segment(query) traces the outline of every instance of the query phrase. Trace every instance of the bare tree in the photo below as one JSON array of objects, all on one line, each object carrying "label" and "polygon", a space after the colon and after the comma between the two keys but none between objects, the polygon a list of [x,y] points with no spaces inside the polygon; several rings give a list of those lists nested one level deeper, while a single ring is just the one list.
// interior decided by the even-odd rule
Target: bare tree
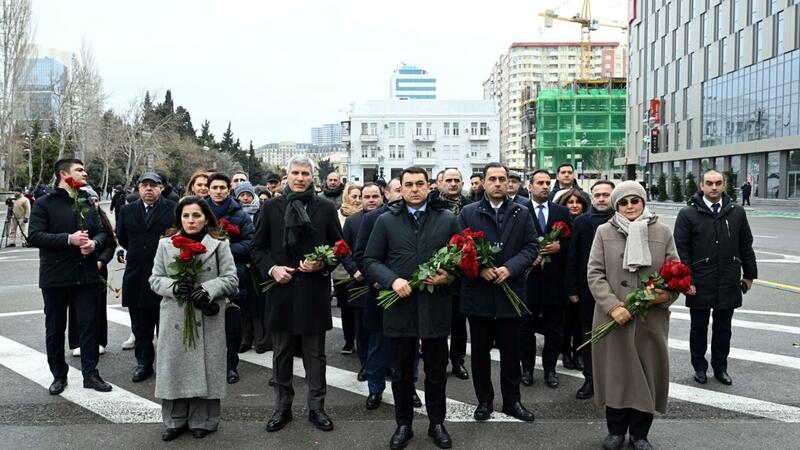
[{"label": "bare tree", "polygon": [[0,187],[7,188],[6,169],[6,157],[10,153],[15,122],[14,115],[17,108],[16,104],[19,90],[33,33],[31,21],[32,11],[30,0],[0,0],[2,9],[0,23],[0,62],[2,69],[0,83]]},{"label": "bare tree", "polygon": [[141,169],[148,155],[152,155],[153,162],[158,155],[163,153],[163,146],[169,142],[172,130],[182,118],[180,114],[171,114],[146,121],[143,97],[139,97],[131,100],[123,118],[125,125],[121,138],[119,150],[124,159],[126,184],[131,183],[133,174]]}]

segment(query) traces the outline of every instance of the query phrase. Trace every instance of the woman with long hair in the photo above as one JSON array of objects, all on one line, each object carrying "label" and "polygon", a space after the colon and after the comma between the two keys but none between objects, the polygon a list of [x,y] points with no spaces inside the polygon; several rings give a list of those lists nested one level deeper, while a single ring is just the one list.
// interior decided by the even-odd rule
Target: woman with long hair
[{"label": "woman with long hair", "polygon": [[[355,312],[348,304],[348,288],[342,285],[334,288],[338,306],[341,311],[342,327],[345,343],[340,352],[345,355],[352,354],[355,350],[355,339],[356,335]],[[354,184],[348,184],[344,189],[342,199],[342,204],[338,212],[339,221],[341,226],[343,226],[346,218],[358,212],[362,209],[361,200],[361,186]],[[349,274],[340,263],[334,270],[331,275],[333,284],[350,278]]]},{"label": "woman with long hair", "polygon": [[[165,428],[161,436],[164,441],[174,440],[188,427],[195,438],[204,438],[208,433],[216,431],[219,425],[221,408],[220,403],[226,388],[226,349],[225,314],[219,314],[219,310],[224,308],[226,297],[236,295],[238,280],[229,242],[218,233],[218,223],[207,202],[197,195],[182,198],[175,210],[175,226],[160,240],[149,282],[152,290],[163,298],[160,306],[155,395],[162,400],[162,415]],[[196,256],[203,265],[196,280],[178,281],[169,276],[169,267],[181,251],[173,245],[171,238],[175,233],[205,245],[206,253]],[[177,297],[192,302],[194,318],[199,335],[193,348],[184,347],[184,308]]]},{"label": "woman with long hair", "polygon": [[209,193],[208,179],[209,175],[207,172],[198,169],[190,178],[186,186],[185,196],[198,196],[204,198],[208,197]]},{"label": "woman with long hair", "polygon": [[566,207],[569,211],[570,215],[573,220],[578,216],[588,211],[589,205],[582,192],[576,188],[570,188],[562,194],[560,190],[556,195],[558,198],[557,203]]}]

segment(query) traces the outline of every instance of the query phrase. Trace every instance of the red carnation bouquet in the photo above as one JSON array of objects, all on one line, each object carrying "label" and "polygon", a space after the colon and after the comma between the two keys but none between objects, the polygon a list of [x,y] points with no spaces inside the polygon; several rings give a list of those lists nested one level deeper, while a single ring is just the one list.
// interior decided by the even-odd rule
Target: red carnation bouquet
[{"label": "red carnation bouquet", "polygon": [[[455,234],[449,243],[462,247],[463,255],[460,266],[465,275],[471,278],[476,278],[479,274],[479,267],[496,268],[494,261],[494,255],[501,251],[500,245],[491,245],[485,238],[484,232],[480,231],[473,231],[469,228],[463,229],[463,236]],[[522,316],[523,310],[530,314],[530,311],[526,305],[504,280],[500,286],[518,316]]]},{"label": "red carnation bouquet", "polygon": [[67,193],[73,201],[73,209],[78,216],[78,222],[79,230],[84,230],[84,225],[85,216],[88,212],[88,205],[80,199],[80,188],[86,184],[72,177],[68,177],[63,180],[73,189]]},{"label": "red carnation bouquet", "polygon": [[[304,255],[305,259],[312,261],[322,262],[329,267],[333,267],[339,264],[340,260],[352,254],[351,251],[347,243],[342,238],[341,240],[336,241],[333,247],[329,245],[322,245],[315,247],[313,252],[308,254]],[[279,283],[276,280],[272,279],[262,284],[262,292],[266,293]]]},{"label": "red carnation bouquet", "polygon": [[220,233],[227,238],[230,238],[234,236],[238,236],[241,232],[239,227],[235,225],[226,219],[221,219],[219,223]]},{"label": "red carnation bouquet", "polygon": [[[203,271],[201,262],[197,256],[207,253],[207,250],[204,244],[195,241],[179,234],[171,236],[171,240],[174,247],[178,248],[180,252],[168,266],[168,273],[169,277],[177,281],[196,281],[199,274]],[[178,304],[184,308],[184,319],[183,344],[186,349],[196,347],[196,340],[199,336],[195,320],[193,303],[189,299],[183,298],[176,298]]]},{"label": "red carnation bouquet", "polygon": [[[543,236],[539,236],[538,241],[540,249],[560,238],[568,239],[571,235],[571,231],[567,223],[563,221],[554,222],[550,232]],[[550,255],[542,255],[539,266],[543,269],[546,263],[553,261]],[[526,276],[529,274],[533,267],[533,265],[526,270]]]},{"label": "red carnation bouquet", "polygon": [[[633,291],[626,296],[623,306],[631,315],[634,319],[638,318],[644,321],[649,309],[650,304],[656,299],[654,289],[668,290],[685,294],[688,292],[693,283],[689,267],[679,261],[666,261],[658,271],[642,279],[642,286]],[[598,342],[619,326],[614,319],[610,319],[586,334],[591,337],[577,349],[579,350],[587,345]]]}]

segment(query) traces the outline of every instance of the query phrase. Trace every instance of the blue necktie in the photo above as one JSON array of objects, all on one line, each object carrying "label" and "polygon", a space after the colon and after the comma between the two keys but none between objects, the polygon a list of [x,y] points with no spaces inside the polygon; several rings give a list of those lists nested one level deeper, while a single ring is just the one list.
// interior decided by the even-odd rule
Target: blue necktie
[{"label": "blue necktie", "polygon": [[544,205],[539,205],[538,208],[538,220],[540,227],[541,231],[544,232],[546,231],[546,220],[544,214]]}]

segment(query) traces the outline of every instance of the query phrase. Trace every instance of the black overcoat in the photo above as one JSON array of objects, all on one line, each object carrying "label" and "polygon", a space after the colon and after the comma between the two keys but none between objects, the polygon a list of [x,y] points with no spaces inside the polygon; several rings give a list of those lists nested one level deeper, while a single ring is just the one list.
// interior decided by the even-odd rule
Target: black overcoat
[{"label": "black overcoat", "polygon": [[[551,261],[545,264],[544,269],[540,265],[532,269],[527,281],[527,297],[528,305],[551,306],[566,304],[567,300],[564,287],[566,257],[568,250],[568,239],[559,238],[561,250],[556,254],[551,256]],[[531,207],[530,214],[538,236],[543,236],[551,231],[553,224],[557,221],[562,221],[571,226],[571,217],[567,208],[552,202],[548,202],[548,213],[547,226],[545,230],[540,229],[535,211]]]},{"label": "black overcoat", "polygon": [[582,320],[590,323],[594,313],[595,301],[588,286],[587,271],[589,256],[597,228],[612,218],[614,214],[613,209],[606,213],[602,213],[592,208],[585,214],[579,215],[573,222],[571,236],[567,254],[567,260],[565,272],[565,285],[567,297],[576,294],[579,298],[580,312]]}]

